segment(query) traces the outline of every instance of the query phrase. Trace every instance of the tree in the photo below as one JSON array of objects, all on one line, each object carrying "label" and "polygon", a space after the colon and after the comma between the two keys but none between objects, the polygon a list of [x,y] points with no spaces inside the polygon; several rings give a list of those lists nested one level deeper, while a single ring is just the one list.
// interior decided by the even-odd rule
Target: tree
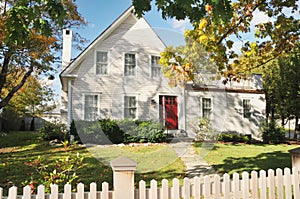
[{"label": "tree", "polygon": [[[34,130],[34,118],[41,115],[43,113],[53,110],[56,106],[53,98],[54,94],[50,87],[45,86],[47,85],[42,85],[41,81],[39,80],[38,76],[30,75],[23,86],[23,87],[19,89],[11,99],[8,104],[4,107],[1,115],[4,120],[10,121],[15,120],[21,117],[28,116],[32,117],[32,126],[31,130]],[[8,76],[7,80],[10,82],[16,76]],[[5,90],[4,90],[4,93],[10,92]],[[25,129],[25,126],[20,128],[21,129]]]},{"label": "tree", "polygon": [[266,67],[263,71],[263,78],[264,88],[266,93],[267,109],[267,115],[271,114],[271,120],[273,119],[280,118],[282,126],[286,124],[289,119],[294,118],[296,122],[295,129],[296,130],[298,124],[298,120],[300,116],[299,109],[300,111],[300,98],[299,94],[300,90],[300,75],[299,44],[297,44],[290,53],[284,57],[276,59],[270,63],[272,67]]},{"label": "tree", "polygon": [[[162,18],[174,17],[177,19],[184,19],[188,18],[193,25],[193,30],[189,30],[185,33],[191,38],[194,38],[196,42],[200,43],[210,55],[211,60],[215,63],[222,74],[230,79],[237,79],[242,78],[245,73],[266,64],[275,59],[290,51],[299,39],[300,27],[300,21],[293,15],[300,12],[296,0],[284,0],[286,1],[271,0],[267,1],[263,0],[254,1],[242,0],[238,1],[222,0],[217,1],[213,0],[188,0],[184,1],[180,0],[174,0],[170,1],[162,0],[153,0],[158,8],[162,13]],[[140,16],[151,9],[151,0],[147,1],[141,0],[132,0],[136,13]],[[255,14],[262,14],[270,19],[255,25],[255,30],[251,27],[251,23]],[[241,47],[237,49],[237,42],[241,43]]]},{"label": "tree", "polygon": [[[66,0],[22,0],[18,1],[6,0],[0,4],[0,98],[0,109],[6,106],[17,91],[21,89],[32,73],[48,75],[54,70],[54,63],[59,60],[55,53],[61,48],[60,38],[62,29],[80,25],[85,23],[80,15],[77,11],[77,6],[72,1]],[[8,76],[13,76],[17,75],[13,83],[8,81]],[[5,89],[9,92],[4,92]]]},{"label": "tree", "polygon": [[160,63],[162,67],[162,71],[166,77],[170,80],[169,83],[170,86],[175,86],[179,85],[184,86],[187,82],[192,81],[196,84],[203,84],[209,82],[208,76],[212,77],[218,74],[216,65],[210,61],[209,54],[205,51],[201,45],[192,38],[185,34],[185,39],[186,45],[184,46],[173,47],[171,46],[167,47],[161,55]]}]

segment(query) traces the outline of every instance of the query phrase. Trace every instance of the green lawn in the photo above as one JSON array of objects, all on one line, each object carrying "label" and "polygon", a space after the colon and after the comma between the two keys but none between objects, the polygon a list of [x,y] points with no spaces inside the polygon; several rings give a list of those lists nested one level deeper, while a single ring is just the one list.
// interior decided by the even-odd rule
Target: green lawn
[{"label": "green lawn", "polygon": [[[297,145],[291,145],[283,144],[277,145],[255,144],[230,144],[218,143],[204,158],[209,164],[213,166],[215,170],[219,173],[227,173],[231,174],[235,172],[242,173],[240,172],[246,171],[259,170],[263,169],[264,170],[280,168],[291,167],[291,157],[288,151],[289,150],[300,146]],[[196,145],[196,150],[200,153],[201,149],[200,145]]]},{"label": "green lawn", "polygon": [[[76,182],[82,182],[87,185],[92,182],[97,182],[100,187],[104,181],[112,185],[112,170],[109,164],[109,161],[121,155],[129,157],[137,161],[138,165],[137,171],[135,176],[137,181],[144,180],[148,183],[153,179],[160,181],[165,178],[170,180],[175,177],[183,179],[185,167],[180,159],[176,157],[175,153],[166,145],[152,145],[154,146],[128,147],[109,147],[105,148],[97,147],[87,148],[78,146],[70,148],[71,153],[76,154],[77,152],[84,157],[84,166],[78,172],[79,177]],[[51,146],[46,142],[42,140],[39,134],[31,132],[22,132],[20,133],[10,133],[6,136],[0,136],[0,187],[6,189],[14,184],[18,187],[23,187],[23,182],[36,175],[35,171],[27,163],[32,162],[39,156],[49,162],[52,162],[57,159],[62,159],[66,154],[66,153],[62,145],[56,146]]]},{"label": "green lawn", "polygon": [[[111,160],[121,155],[129,157],[138,162],[137,171],[135,177],[137,182],[144,179],[149,185],[150,180],[155,179],[159,182],[165,178],[169,180],[176,178],[183,179],[185,172],[185,168],[181,160],[177,158],[173,150],[167,145],[152,145],[148,146],[131,147],[127,146],[123,147],[90,147],[88,148],[77,146],[69,148],[70,153],[76,154],[77,152],[84,157],[84,167],[78,171],[78,178],[75,183],[82,182],[86,185],[92,182],[97,182],[99,187],[105,181],[112,185],[112,170],[109,164]],[[63,158],[66,154],[65,150],[62,145],[54,146],[50,146],[49,143],[42,140],[39,134],[31,132],[23,132],[19,133],[10,133],[6,136],[0,135],[0,186],[5,190],[13,185],[20,187],[24,186],[24,181],[36,176],[36,172],[27,164],[33,161],[39,156],[49,162]],[[294,145],[274,145],[216,144],[214,148],[205,156],[205,160],[212,165],[218,173],[229,173],[264,169],[266,170],[270,168],[274,169],[278,168],[291,167],[291,157],[287,151],[298,146]],[[195,147],[201,155],[201,147]]]}]

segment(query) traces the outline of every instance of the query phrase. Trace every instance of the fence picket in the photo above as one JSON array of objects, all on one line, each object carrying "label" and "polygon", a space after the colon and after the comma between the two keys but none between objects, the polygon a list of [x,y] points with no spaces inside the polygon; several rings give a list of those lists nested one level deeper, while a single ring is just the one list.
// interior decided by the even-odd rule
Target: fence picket
[{"label": "fence picket", "polygon": [[238,173],[234,173],[233,175],[233,179],[232,184],[233,182],[232,187],[233,197],[234,199],[238,199],[240,198],[239,193],[240,187],[239,189],[240,185],[239,175]]},{"label": "fence picket", "polygon": [[193,180],[194,180],[194,185],[193,190],[194,188],[193,193],[195,195],[193,195],[195,199],[199,199],[200,197],[201,191],[200,182],[200,178],[197,176],[195,176]]},{"label": "fence picket", "polygon": [[173,181],[172,194],[174,199],[179,199],[180,197],[180,183],[178,179],[176,178],[174,178]]},{"label": "fence picket", "polygon": [[218,199],[221,198],[221,191],[220,186],[221,188],[220,181],[220,176],[216,174],[215,176],[214,174],[214,198]]},{"label": "fence picket", "polygon": [[266,171],[262,170],[260,170],[259,173],[259,181],[260,195],[260,199],[267,199],[267,193],[266,178]]},{"label": "fence picket", "polygon": [[24,187],[23,190],[23,194],[22,199],[31,199],[31,187],[28,185]]},{"label": "fence picket", "polygon": [[204,199],[208,199],[212,198],[210,196],[211,190],[210,177],[208,176],[204,176],[204,191],[203,189],[204,193]]},{"label": "fence picket", "polygon": [[139,182],[139,199],[146,199],[146,182],[142,180]]},{"label": "fence picket", "polygon": [[243,198],[248,199],[249,197],[249,173],[247,172],[243,172],[242,175],[242,186]]},{"label": "fence picket", "polygon": [[0,187],[0,199],[2,199],[3,195],[3,188]]},{"label": "fence picket", "polygon": [[275,180],[277,189],[277,193],[278,199],[282,199],[284,198],[283,183],[283,174],[282,169],[278,168],[276,170],[276,176]]},{"label": "fence picket", "polygon": [[17,188],[18,187],[14,186],[10,188],[9,187],[8,199],[16,199],[17,197]]},{"label": "fence picket", "polygon": [[168,180],[164,179],[162,181],[162,189],[161,198],[164,199],[169,199],[169,193]]},{"label": "fence picket", "polygon": [[275,176],[274,171],[273,169],[269,169],[268,172],[268,178],[267,183],[269,191],[268,190],[269,194],[269,198],[275,198]]},{"label": "fence picket", "polygon": [[223,175],[224,183],[224,190],[223,195],[224,193],[224,199],[230,199],[230,184],[231,182],[229,174],[228,175],[227,173]]},{"label": "fence picket", "polygon": [[188,178],[184,178],[183,191],[184,189],[183,198],[186,199],[190,199],[191,195],[190,190],[190,185],[191,187],[190,183],[190,179]]},{"label": "fence picket", "polygon": [[94,181],[93,183],[90,183],[90,191],[88,197],[88,199],[97,199],[97,185]]},{"label": "fence picket", "polygon": [[157,188],[157,181],[155,180],[151,180],[150,185],[150,199],[158,199]]},{"label": "fence picket", "polygon": [[284,171],[284,177],[283,175],[284,179],[285,194],[285,198],[288,199],[292,199],[292,195],[291,182],[291,173],[289,168],[285,168]]},{"label": "fence picket", "polygon": [[252,171],[251,174],[251,181],[250,179],[251,183],[251,194],[252,198],[258,198],[258,173],[256,171]]},{"label": "fence picket", "polygon": [[71,187],[71,185],[69,184],[65,184],[64,186],[64,190],[63,199],[71,199],[72,192]]},{"label": "fence picket", "polygon": [[77,190],[76,199],[84,199],[84,184],[83,183],[79,183],[77,186]]},{"label": "fence picket", "polygon": [[292,171],[294,178],[293,176],[293,180],[292,184],[293,182],[294,194],[294,198],[300,198],[299,187],[299,169],[298,169],[294,167],[295,168],[292,168],[293,173]]},{"label": "fence picket", "polygon": [[43,185],[39,185],[37,188],[37,194],[36,199],[45,199],[45,186]]},{"label": "fence picket", "polygon": [[101,199],[109,199],[109,184],[106,182],[102,183],[102,184]]},{"label": "fence picket", "polygon": [[58,185],[54,184],[51,184],[50,187],[51,191],[50,195],[50,199],[58,199]]}]

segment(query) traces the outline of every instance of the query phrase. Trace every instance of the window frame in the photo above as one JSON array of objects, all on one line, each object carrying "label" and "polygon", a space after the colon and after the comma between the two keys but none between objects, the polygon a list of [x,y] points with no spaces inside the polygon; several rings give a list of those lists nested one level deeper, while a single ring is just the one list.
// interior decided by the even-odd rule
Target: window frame
[{"label": "window frame", "polygon": [[[123,70],[124,68],[123,76],[126,77],[136,77],[137,75],[137,53],[131,52],[125,52],[127,53],[123,53]],[[133,72],[134,70],[134,74],[132,76],[130,73],[130,75],[126,73],[127,69],[126,71],[126,55],[134,55],[135,60],[134,65],[135,63],[134,67]]]},{"label": "window frame", "polygon": [[[243,118],[251,118],[251,112],[252,108],[251,103],[252,105],[251,100],[252,99],[247,98],[243,98],[242,101],[242,110]],[[249,102],[248,107],[245,107],[245,105],[248,105],[243,102],[247,101]]]},{"label": "window frame", "polygon": [[[213,108],[213,101],[211,97],[202,97],[201,100],[201,113],[203,118],[207,118],[207,119],[211,120],[212,116]],[[209,108],[205,107],[204,102],[204,100],[209,100],[210,102],[210,106]],[[206,116],[205,111],[208,111],[209,109],[209,117]]]},{"label": "window frame", "polygon": [[[150,61],[149,59],[150,71],[150,77],[153,78],[158,78],[162,77],[162,73],[161,66],[160,67],[159,63],[155,64],[154,65],[152,61],[153,59],[151,58],[155,57],[158,58],[158,62],[160,58],[160,56],[158,55],[150,55],[149,57]],[[154,76],[153,69],[159,69],[160,73],[159,71],[159,76]]]},{"label": "window frame", "polygon": [[[123,103],[123,118],[126,119],[137,119],[138,117],[138,99],[136,95],[124,95],[123,100],[124,100]],[[129,107],[129,103],[128,105],[127,102],[126,98],[134,98],[135,100],[135,106],[133,107]],[[135,109],[135,116],[134,118],[130,117],[127,117],[130,115],[130,111],[126,111],[131,109]]]},{"label": "window frame", "polygon": [[[95,64],[95,74],[98,76],[109,76],[109,66],[108,68],[109,64],[109,51],[101,50],[96,50],[95,53],[95,62],[94,60]],[[102,53],[106,53],[107,55],[106,70],[107,74],[105,74],[97,73],[97,67],[98,69],[97,64],[100,63],[105,63],[103,62],[97,62],[97,58],[98,52]]]},{"label": "window frame", "polygon": [[[98,119],[99,117],[100,119],[100,94],[98,93],[83,93],[83,120],[88,121],[94,121]],[[86,98],[87,96],[91,96],[96,97],[97,95],[97,108],[96,106],[97,110],[96,112],[97,116],[96,117],[92,119],[91,118],[87,119],[89,118],[86,118]],[[88,107],[91,108],[96,108],[94,107]]]}]

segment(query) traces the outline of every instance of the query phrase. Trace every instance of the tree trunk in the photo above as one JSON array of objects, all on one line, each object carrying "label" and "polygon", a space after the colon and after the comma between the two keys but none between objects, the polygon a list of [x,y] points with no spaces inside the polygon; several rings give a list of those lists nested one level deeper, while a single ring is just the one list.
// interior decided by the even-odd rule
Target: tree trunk
[{"label": "tree trunk", "polygon": [[295,121],[295,127],[294,134],[294,138],[297,139],[297,130],[299,132],[300,131],[298,121],[299,123],[299,119],[298,116],[296,116]]}]

